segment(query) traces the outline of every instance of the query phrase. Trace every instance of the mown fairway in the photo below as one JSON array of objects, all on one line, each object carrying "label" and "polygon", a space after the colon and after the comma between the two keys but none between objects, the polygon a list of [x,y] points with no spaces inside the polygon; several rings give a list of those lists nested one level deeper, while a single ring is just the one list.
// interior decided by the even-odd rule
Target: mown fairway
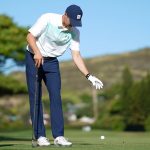
[{"label": "mown fairway", "polygon": [[[24,150],[43,149],[47,150],[48,149],[55,150],[59,149],[64,150],[64,149],[75,150],[149,150],[150,148],[150,133],[145,133],[121,132],[114,132],[97,130],[93,130],[90,132],[84,132],[81,130],[66,130],[65,132],[65,136],[69,138],[69,140],[73,142],[73,146],[71,147],[57,147],[53,145],[53,139],[50,131],[47,131],[47,136],[50,140],[51,144],[51,146],[47,147],[42,147],[32,148],[31,145],[31,131],[21,131],[7,132],[0,133],[0,149],[15,150]],[[100,135],[105,135],[106,139],[104,140],[100,140]]]}]

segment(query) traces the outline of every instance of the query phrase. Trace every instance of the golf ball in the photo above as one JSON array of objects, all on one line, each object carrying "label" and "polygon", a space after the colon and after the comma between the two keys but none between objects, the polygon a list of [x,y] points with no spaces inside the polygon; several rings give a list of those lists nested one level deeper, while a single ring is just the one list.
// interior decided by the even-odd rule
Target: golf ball
[{"label": "golf ball", "polygon": [[105,139],[105,136],[100,136],[100,139],[103,140]]}]

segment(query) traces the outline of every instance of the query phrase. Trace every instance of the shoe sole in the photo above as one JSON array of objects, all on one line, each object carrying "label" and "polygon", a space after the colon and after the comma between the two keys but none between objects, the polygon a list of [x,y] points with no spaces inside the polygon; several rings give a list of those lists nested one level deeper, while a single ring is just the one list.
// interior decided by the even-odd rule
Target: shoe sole
[{"label": "shoe sole", "polygon": [[72,145],[73,144],[69,145],[65,145],[57,144],[54,143],[55,146],[60,147],[71,147]]},{"label": "shoe sole", "polygon": [[46,145],[41,145],[37,144],[37,146],[42,147],[46,147],[51,145],[52,144]]}]

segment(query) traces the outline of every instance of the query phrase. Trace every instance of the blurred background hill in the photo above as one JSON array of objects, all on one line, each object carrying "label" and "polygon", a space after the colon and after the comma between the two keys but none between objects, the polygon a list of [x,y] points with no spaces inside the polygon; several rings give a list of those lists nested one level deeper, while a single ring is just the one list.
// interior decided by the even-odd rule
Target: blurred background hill
[{"label": "blurred background hill", "polygon": [[[110,55],[94,57],[92,58],[84,59],[86,64],[87,65],[90,72],[94,75],[99,77],[104,83],[105,87],[104,86],[105,89],[109,87],[113,84],[117,82],[121,82],[121,77],[124,67],[129,67],[133,76],[134,80],[138,81],[139,80],[143,78],[147,74],[150,69],[150,48],[145,48],[132,52],[128,52],[121,54]],[[86,79],[77,69],[72,60],[68,61],[62,61],[60,64],[61,73],[62,81],[62,90],[65,91],[71,92],[72,91],[77,93],[84,92],[90,92],[91,89],[89,88],[90,84],[88,83]],[[10,74],[11,77],[18,80],[19,82],[24,83],[25,83],[25,76],[24,72],[14,72]]]}]

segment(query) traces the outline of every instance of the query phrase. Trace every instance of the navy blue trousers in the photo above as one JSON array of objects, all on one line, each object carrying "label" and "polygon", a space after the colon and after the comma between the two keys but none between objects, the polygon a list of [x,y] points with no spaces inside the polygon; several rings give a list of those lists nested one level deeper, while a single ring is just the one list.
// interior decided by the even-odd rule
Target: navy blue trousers
[{"label": "navy blue trousers", "polygon": [[[41,81],[43,80],[47,88],[49,94],[50,102],[50,121],[52,132],[53,137],[55,138],[59,136],[64,136],[64,123],[62,107],[61,94],[61,81],[59,67],[59,63],[56,57],[52,58],[54,57],[45,58],[43,63],[38,70],[38,78],[36,82],[36,71],[37,71],[33,57],[34,55],[28,51],[26,51],[26,74],[27,84],[29,96],[30,108],[30,112],[32,123],[35,124],[34,129],[35,138],[37,139],[41,136],[46,136],[44,123],[43,120],[42,98],[42,85]],[[37,117],[34,118],[35,96],[37,97],[37,106],[38,108]],[[37,92],[35,95],[36,87],[37,87]]]}]

